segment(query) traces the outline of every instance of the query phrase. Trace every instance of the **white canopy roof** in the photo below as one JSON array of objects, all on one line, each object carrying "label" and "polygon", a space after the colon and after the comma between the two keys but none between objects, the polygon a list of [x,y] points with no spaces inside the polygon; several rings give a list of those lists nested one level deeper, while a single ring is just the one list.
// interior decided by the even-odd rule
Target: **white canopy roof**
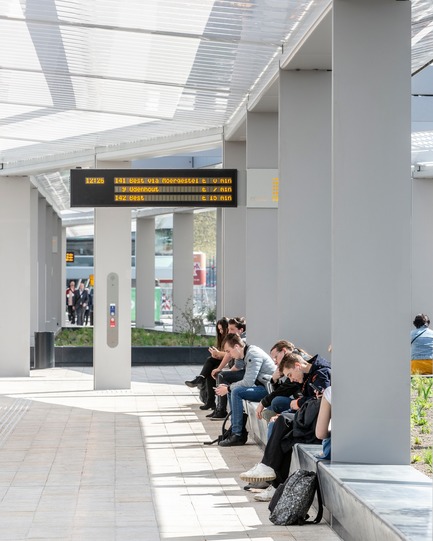
[{"label": "white canopy roof", "polygon": [[[228,137],[241,137],[246,109],[276,110],[278,93],[275,82],[279,67],[300,62],[306,67],[331,68],[330,23],[331,0],[256,0],[252,1],[218,0],[122,0],[1,0],[0,12],[0,175],[28,174],[58,212],[69,208],[69,187],[68,168],[78,166],[92,166],[98,160],[152,157],[215,147],[220,144],[223,129]],[[429,64],[433,57],[433,6],[430,0],[412,0],[412,72],[416,73]]]}]

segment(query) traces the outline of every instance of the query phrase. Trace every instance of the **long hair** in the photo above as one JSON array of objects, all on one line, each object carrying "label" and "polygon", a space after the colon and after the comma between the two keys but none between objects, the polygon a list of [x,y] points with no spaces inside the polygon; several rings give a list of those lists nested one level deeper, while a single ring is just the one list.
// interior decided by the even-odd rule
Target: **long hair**
[{"label": "long hair", "polygon": [[[217,321],[216,324],[216,345],[217,349],[221,351],[223,342],[227,334],[229,321],[227,317],[223,317]],[[221,333],[219,332],[218,327],[220,325],[222,329]]]}]

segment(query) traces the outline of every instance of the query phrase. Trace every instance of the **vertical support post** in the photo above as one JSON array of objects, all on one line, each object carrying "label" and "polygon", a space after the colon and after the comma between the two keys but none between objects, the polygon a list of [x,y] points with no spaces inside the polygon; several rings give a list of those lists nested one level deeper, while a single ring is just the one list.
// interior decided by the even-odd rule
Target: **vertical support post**
[{"label": "vertical support post", "polygon": [[[246,248],[246,271],[245,278],[247,329],[248,340],[259,345],[265,350],[269,350],[276,340],[275,330],[277,326],[275,305],[277,305],[277,268],[276,264],[278,247],[278,211],[276,205],[271,203],[272,199],[272,174],[269,170],[276,171],[278,166],[278,113],[259,113],[247,112],[247,133],[246,156],[247,175]],[[254,206],[249,194],[253,189],[252,185],[251,170],[263,170],[263,178],[258,171],[259,180],[255,187],[254,195],[258,194],[266,201],[259,206]],[[264,316],[268,318],[271,313],[274,320],[274,325],[264,325]]]},{"label": "vertical support post", "polygon": [[318,353],[327,358],[331,337],[331,124],[332,116],[331,73],[326,71],[280,71],[279,108],[279,140],[280,144],[279,167],[280,172],[278,224],[278,292],[279,336],[289,340],[313,354]]},{"label": "vertical support post", "polygon": [[[0,328],[0,377],[25,377],[29,375],[30,365],[29,361],[30,341],[30,313],[28,308],[30,299],[30,218],[31,214],[30,195],[30,183],[28,177],[9,177],[0,179],[0,251],[2,262],[0,273],[0,280],[2,287],[2,304],[4,308]],[[32,287],[38,287],[38,283],[32,279]]]},{"label": "vertical support post", "polygon": [[[131,210],[127,208],[96,208],[95,212],[94,255],[94,273],[95,277],[94,296],[94,350],[93,354],[94,372],[94,390],[123,389],[130,389],[131,383]],[[131,164],[109,162],[103,163],[99,162],[96,167],[103,168],[128,168]],[[112,314],[115,322],[110,322]],[[116,340],[112,340],[115,333]]]},{"label": "vertical support post", "polygon": [[137,218],[136,223],[135,254],[136,262],[136,328],[154,327],[155,322],[155,221],[155,217],[150,218]]},{"label": "vertical support post", "polygon": [[238,208],[217,209],[217,318],[223,317],[246,316],[246,296],[245,285],[246,263],[246,146],[245,142],[224,141],[223,150],[223,157],[224,167],[238,170]]},{"label": "vertical support post", "polygon": [[182,313],[188,308],[188,305],[193,306],[193,238],[194,215],[189,211],[184,213],[174,213],[173,218],[173,330],[177,332],[184,330],[185,324],[182,317]]},{"label": "vertical support post", "polygon": [[340,462],[387,464],[408,464],[410,459],[410,346],[408,337],[411,324],[410,261],[411,211],[410,156],[410,38],[411,20],[410,3],[386,0],[334,0],[333,7],[333,283],[332,302],[333,387],[332,416],[333,460]]}]

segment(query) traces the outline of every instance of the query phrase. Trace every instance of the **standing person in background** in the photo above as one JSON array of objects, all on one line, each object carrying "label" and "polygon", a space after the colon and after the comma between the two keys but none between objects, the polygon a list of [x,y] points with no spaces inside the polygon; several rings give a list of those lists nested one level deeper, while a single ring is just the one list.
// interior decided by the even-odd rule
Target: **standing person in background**
[{"label": "standing person in background", "polygon": [[74,305],[77,321],[77,325],[82,326],[84,322],[84,314],[89,302],[89,295],[88,291],[84,287],[84,283],[80,282],[78,291],[75,291]]},{"label": "standing person in background", "polygon": [[84,325],[88,326],[89,322],[89,317],[90,319],[90,325],[93,326],[93,298],[92,291],[88,288],[84,289],[88,292],[88,303],[85,310],[84,317]]},{"label": "standing person in background", "polygon": [[418,314],[414,319],[413,324],[416,328],[411,331],[411,373],[429,374],[433,374],[433,330],[429,328],[430,320],[428,316],[424,314]]},{"label": "standing person in background", "polygon": [[75,296],[75,283],[72,279],[69,284],[69,286],[66,291],[66,303],[68,315],[68,317],[70,324],[75,324],[75,312],[74,308]]}]

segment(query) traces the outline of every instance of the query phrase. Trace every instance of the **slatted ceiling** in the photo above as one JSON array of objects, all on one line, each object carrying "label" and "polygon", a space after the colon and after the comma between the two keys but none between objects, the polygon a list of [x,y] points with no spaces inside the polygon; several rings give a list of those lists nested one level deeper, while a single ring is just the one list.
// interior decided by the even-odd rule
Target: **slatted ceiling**
[{"label": "slatted ceiling", "polygon": [[19,159],[20,152],[8,147],[14,138],[47,142],[32,145],[26,148],[28,158],[38,158],[65,151],[86,151],[97,145],[111,145],[150,137],[154,139],[223,125],[237,108],[290,30],[308,9],[320,14],[327,2],[272,0],[239,1],[221,0],[154,0],[148,3],[141,0],[55,0],[48,2],[33,0],[23,4],[18,0],[4,0],[0,6],[0,65],[8,71],[0,71],[0,104],[9,102],[11,94],[15,103],[35,108],[24,115],[12,116],[0,126],[0,140],[5,142],[0,158],[5,164]]},{"label": "slatted ceiling", "polygon": [[433,5],[431,0],[412,0],[412,73],[415,73],[432,62],[433,58]]},{"label": "slatted ceiling", "polygon": [[[159,141],[223,127],[234,114],[250,93],[264,88],[278,70],[278,60],[283,42],[286,50],[304,34],[329,6],[329,0],[124,0],[1,0],[0,6],[0,160],[5,166],[46,159],[53,161],[71,153],[95,153],[95,149],[116,148],[123,144]],[[431,0],[412,0],[413,70],[431,60],[433,34],[431,27],[433,8]],[[66,208],[68,196],[66,183],[59,182],[53,196],[56,209]],[[47,186],[54,181],[51,175],[46,177]]]}]

